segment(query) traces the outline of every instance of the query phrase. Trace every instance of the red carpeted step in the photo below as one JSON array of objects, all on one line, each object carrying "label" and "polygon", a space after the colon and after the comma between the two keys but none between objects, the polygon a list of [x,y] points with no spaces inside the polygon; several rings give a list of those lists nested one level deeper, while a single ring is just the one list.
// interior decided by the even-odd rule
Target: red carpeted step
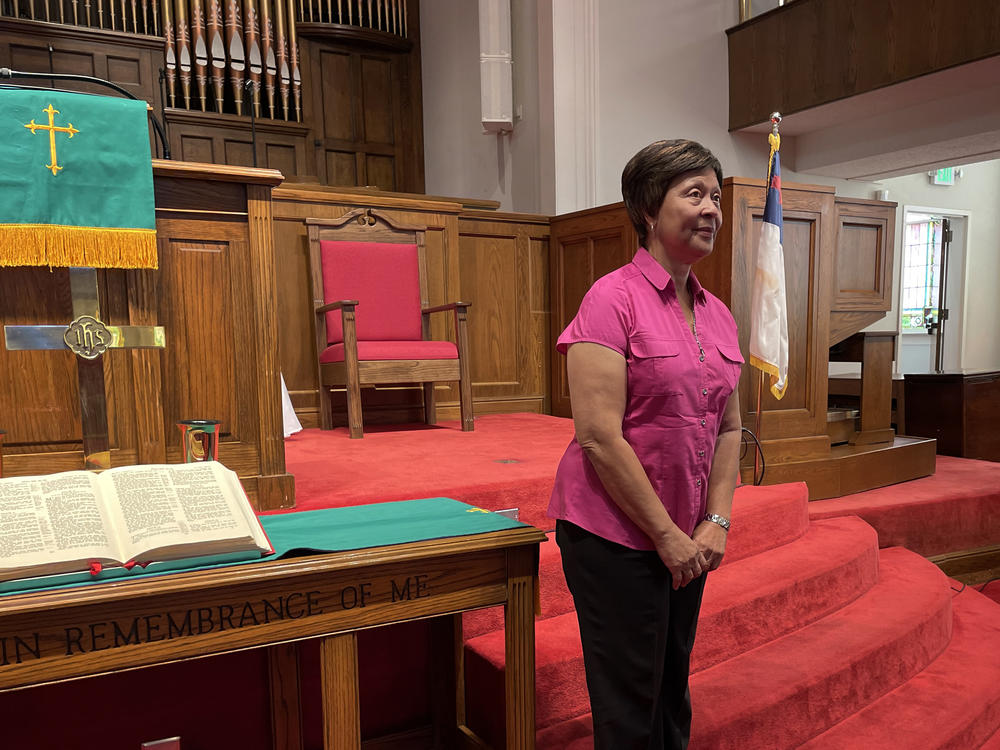
[{"label": "red carpeted step", "polygon": [[[572,611],[536,622],[536,731],[590,711],[576,613]],[[468,726],[495,748],[504,746],[504,680],[505,644],[503,631],[494,631],[467,641],[465,647],[466,706]]]},{"label": "red carpeted step", "polygon": [[[871,527],[854,517],[815,523],[805,536],[766,554],[756,555],[720,569],[710,577],[699,625],[699,634],[693,658],[693,669],[701,669],[748,650],[813,621],[856,599],[875,584],[877,577],[877,540]],[[571,612],[536,622],[536,725],[540,730],[589,710],[576,614]],[[468,695],[469,726],[494,740],[503,727],[488,716],[503,695],[504,636],[500,629],[466,641],[466,684],[477,688]]]},{"label": "red carpeted step", "polygon": [[536,750],[593,750],[593,726],[590,712],[559,723],[536,733]]},{"label": "red carpeted step", "polygon": [[1000,463],[938,455],[936,459],[936,473],[931,476],[842,497],[816,501],[809,504],[809,515],[813,519],[857,514],[878,530],[881,546],[904,546],[922,555],[931,556],[960,550],[995,545],[1000,534]]},{"label": "red carpeted step", "polygon": [[994,734],[980,747],[980,750],[1000,750],[1000,729]]},{"label": "red carpeted step", "polygon": [[903,548],[880,551],[879,583],[856,601],[829,616],[749,652],[692,675],[691,686],[694,714],[691,748],[767,750],[796,747],[840,721],[917,674],[944,650],[951,636],[951,590],[945,577],[933,564]]},{"label": "red carpeted step", "polygon": [[724,565],[785,544],[802,536],[809,527],[808,498],[808,489],[805,483],[789,483],[777,485],[755,487],[750,484],[737,489],[734,498],[732,516],[733,525],[729,535]]},{"label": "red carpeted step", "polygon": [[[539,566],[541,618],[547,618],[573,611],[573,601],[565,582],[559,550],[554,538],[554,532],[549,532],[547,540],[540,545]],[[504,626],[503,607],[491,607],[484,609],[468,612],[463,615],[463,629],[465,641],[492,631],[502,630]]]},{"label": "red carpeted step", "polygon": [[951,641],[945,651],[924,670],[897,688],[804,745],[809,750],[852,750],[859,747],[884,748],[905,748],[909,750],[964,750],[983,746],[1000,727],[1000,606],[970,588],[953,598],[954,623]]},{"label": "red carpeted step", "polygon": [[817,620],[854,600],[870,589],[878,580],[878,547],[876,531],[857,518],[847,517],[814,523],[803,537],[776,549],[723,566],[708,577],[692,660],[692,672],[707,668]]}]

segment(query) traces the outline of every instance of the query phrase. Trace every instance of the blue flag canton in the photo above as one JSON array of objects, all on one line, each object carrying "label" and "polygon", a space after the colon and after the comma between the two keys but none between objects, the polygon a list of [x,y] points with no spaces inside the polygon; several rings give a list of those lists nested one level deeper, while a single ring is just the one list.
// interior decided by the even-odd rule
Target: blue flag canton
[{"label": "blue flag canton", "polygon": [[783,245],[783,226],[782,209],[780,163],[780,157],[779,152],[775,151],[770,174],[763,219],[767,223],[777,226],[779,230],[779,237]]}]

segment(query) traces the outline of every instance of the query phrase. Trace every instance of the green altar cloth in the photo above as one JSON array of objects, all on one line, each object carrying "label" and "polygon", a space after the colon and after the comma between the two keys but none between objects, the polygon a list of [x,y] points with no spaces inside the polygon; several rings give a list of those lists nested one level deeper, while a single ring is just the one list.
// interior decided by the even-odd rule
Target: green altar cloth
[{"label": "green altar cloth", "polygon": [[0,266],[46,265],[124,268],[153,268],[157,266],[153,179],[146,102],[55,90],[0,87]]},{"label": "green altar cloth", "polygon": [[422,499],[260,516],[260,521],[274,549],[274,556],[248,558],[243,554],[188,559],[149,564],[145,568],[133,567],[130,571],[119,567],[107,568],[95,576],[85,572],[0,582],[0,595],[121,581],[185,571],[205,569],[328,552],[345,551],[451,537],[478,534],[526,526],[521,522],[448,498]]}]

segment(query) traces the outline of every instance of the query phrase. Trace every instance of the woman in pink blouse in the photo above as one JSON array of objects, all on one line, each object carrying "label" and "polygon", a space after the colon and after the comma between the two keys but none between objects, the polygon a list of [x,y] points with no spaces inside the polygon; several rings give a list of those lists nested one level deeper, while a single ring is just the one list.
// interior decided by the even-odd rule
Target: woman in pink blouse
[{"label": "woman in pink blouse", "polygon": [[735,322],[725,305],[701,286],[690,267],[711,253],[721,224],[721,165],[711,152],[693,141],[675,140],[651,143],[631,159],[622,173],[622,196],[641,245],[631,263],[599,279],[587,293],[575,318],[558,339],[557,350],[566,355],[576,436],[560,462],[549,509],[579,620],[597,750],[686,748],[690,731],[689,661],[706,573],[718,567],[724,554],[737,473],[741,425],[737,391],[742,361]]}]

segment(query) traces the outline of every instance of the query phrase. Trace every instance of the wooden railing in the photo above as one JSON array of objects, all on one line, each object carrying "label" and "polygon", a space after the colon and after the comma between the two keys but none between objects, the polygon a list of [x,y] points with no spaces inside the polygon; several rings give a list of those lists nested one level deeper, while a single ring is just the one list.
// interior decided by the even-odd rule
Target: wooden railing
[{"label": "wooden railing", "polygon": [[406,36],[406,0],[299,0],[299,18],[302,22],[336,24],[365,28],[397,35],[402,37]]},{"label": "wooden railing", "polygon": [[126,32],[135,34],[158,35],[158,0],[1,0],[0,5],[0,16]]}]

